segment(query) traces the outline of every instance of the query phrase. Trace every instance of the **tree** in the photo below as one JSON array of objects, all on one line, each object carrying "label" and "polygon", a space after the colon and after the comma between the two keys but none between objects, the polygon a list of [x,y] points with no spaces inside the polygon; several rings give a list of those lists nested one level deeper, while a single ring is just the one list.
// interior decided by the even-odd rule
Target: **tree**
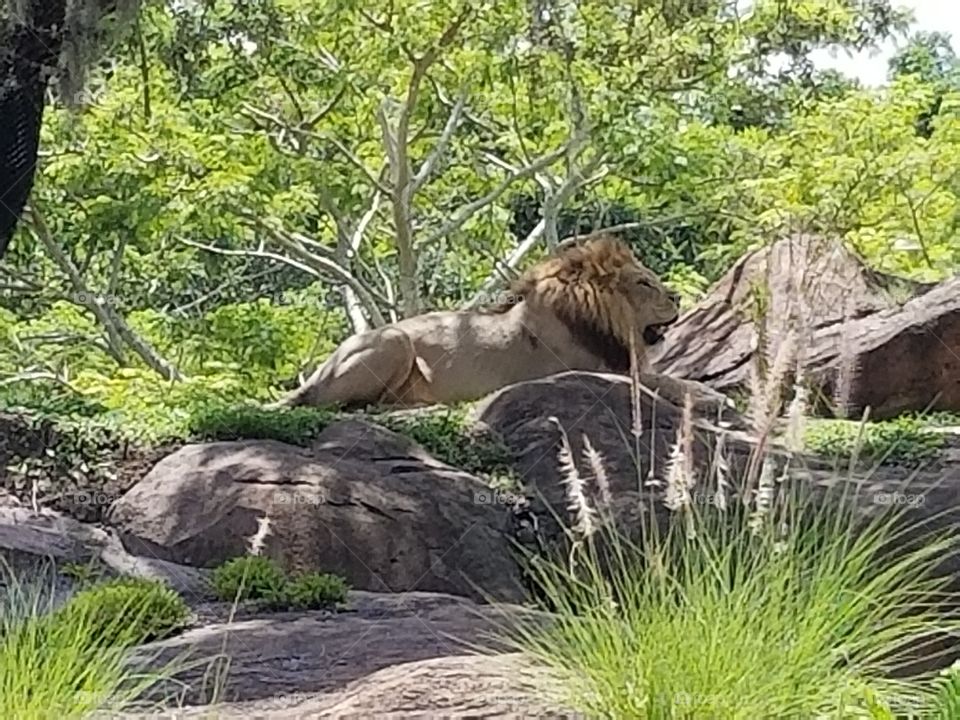
[{"label": "tree", "polygon": [[890,77],[894,80],[912,75],[937,89],[929,107],[918,114],[915,126],[918,135],[929,139],[933,130],[932,121],[940,112],[944,94],[953,90],[960,89],[960,62],[953,48],[949,34],[938,32],[918,32],[912,36],[906,46],[897,52],[889,61]]},{"label": "tree", "polygon": [[138,0],[118,0],[102,3],[97,0],[4,0],[0,5],[0,124],[5,128],[0,140],[0,259],[4,256],[34,183],[39,140],[49,77],[59,75],[65,98],[73,97],[82,85],[85,66],[102,38],[97,25],[103,19],[119,10],[126,16],[137,11]]}]

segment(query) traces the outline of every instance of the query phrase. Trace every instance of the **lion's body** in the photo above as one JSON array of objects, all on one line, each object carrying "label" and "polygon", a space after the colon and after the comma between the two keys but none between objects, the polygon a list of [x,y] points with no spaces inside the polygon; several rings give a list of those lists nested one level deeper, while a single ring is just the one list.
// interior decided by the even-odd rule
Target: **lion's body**
[{"label": "lion's body", "polygon": [[291,398],[291,405],[305,404],[315,406],[371,403],[407,407],[438,403],[454,403],[478,398],[509,384],[570,370],[609,370],[603,361],[577,343],[562,321],[550,314],[538,314],[523,302],[502,313],[456,311],[428,313],[348,338]]},{"label": "lion's body", "polygon": [[533,267],[513,285],[512,294],[517,301],[478,311],[442,311],[427,313],[350,337],[344,341],[304,384],[279,402],[279,406],[360,406],[370,404],[407,407],[475,400],[510,384],[571,370],[627,372],[630,366],[630,344],[633,340],[637,360],[642,364],[648,341],[660,339],[659,329],[677,319],[677,298],[618,241],[604,237],[563,251]]}]

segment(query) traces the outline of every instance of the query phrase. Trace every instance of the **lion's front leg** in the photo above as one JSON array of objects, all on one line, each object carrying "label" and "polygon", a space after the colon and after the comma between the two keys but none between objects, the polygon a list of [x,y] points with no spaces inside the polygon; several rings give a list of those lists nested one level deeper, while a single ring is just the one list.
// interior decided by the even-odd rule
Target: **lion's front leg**
[{"label": "lion's front leg", "polygon": [[684,406],[686,396],[690,394],[695,414],[715,417],[724,411],[734,409],[734,402],[725,395],[700,382],[680,379],[657,373],[640,373],[640,383],[654,392],[658,393],[661,398],[679,407]]}]

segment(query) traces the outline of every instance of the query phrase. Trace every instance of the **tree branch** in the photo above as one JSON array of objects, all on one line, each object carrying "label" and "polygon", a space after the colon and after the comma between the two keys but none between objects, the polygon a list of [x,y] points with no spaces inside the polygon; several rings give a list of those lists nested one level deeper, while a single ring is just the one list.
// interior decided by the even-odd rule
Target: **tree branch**
[{"label": "tree branch", "polygon": [[123,349],[123,342],[138,354],[147,366],[167,379],[176,380],[183,378],[177,369],[158,354],[150,345],[137,335],[114,309],[100,300],[96,295],[87,288],[73,263],[57,244],[37,207],[33,203],[29,210],[31,224],[37,237],[68,279],[77,297],[74,302],[88,308],[105,329],[111,354],[120,365],[126,365]]},{"label": "tree branch", "polygon": [[300,259],[295,260],[278,253],[261,250],[234,250],[219,248],[189,240],[181,237],[179,241],[184,244],[213,253],[229,256],[256,257],[272,260],[283,263],[314,276],[323,279],[332,276],[349,285],[355,290],[367,309],[378,324],[384,324],[382,315],[376,303],[376,295],[359,280],[335,262],[329,259],[313,255],[297,243],[276,233],[273,239]]},{"label": "tree branch", "polygon": [[569,143],[521,168],[512,170],[508,176],[497,186],[487,194],[457,209],[453,214],[443,225],[428,236],[425,244],[431,244],[447,236],[458,229],[478,212],[494,202],[516,182],[530,177],[562,158],[567,151]]},{"label": "tree branch", "polygon": [[427,181],[435,169],[438,162],[445,152],[459,123],[460,118],[465,106],[466,92],[464,87],[460,92],[457,100],[450,114],[443,130],[435,146],[424,161],[414,177],[412,181],[411,193],[416,193]]}]

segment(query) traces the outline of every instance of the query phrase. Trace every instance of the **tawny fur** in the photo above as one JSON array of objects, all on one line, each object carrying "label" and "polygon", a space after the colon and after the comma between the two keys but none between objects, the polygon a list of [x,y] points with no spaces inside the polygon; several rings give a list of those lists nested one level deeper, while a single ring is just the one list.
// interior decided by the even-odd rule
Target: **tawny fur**
[{"label": "tawny fur", "polygon": [[[677,296],[667,290],[655,274],[640,263],[624,243],[608,236],[565,248],[529,270],[512,285],[509,302],[485,310],[431,312],[353,336],[344,341],[302,386],[279,401],[275,406],[362,406],[370,404],[397,407],[409,407],[474,400],[513,383],[540,378],[571,370],[626,373],[629,369],[629,343],[631,330],[635,333],[640,360],[655,329],[675,321],[678,315]],[[667,399],[679,403],[683,382],[646,374],[640,380],[649,387],[660,388]],[[723,398],[706,389],[713,402]]]}]

